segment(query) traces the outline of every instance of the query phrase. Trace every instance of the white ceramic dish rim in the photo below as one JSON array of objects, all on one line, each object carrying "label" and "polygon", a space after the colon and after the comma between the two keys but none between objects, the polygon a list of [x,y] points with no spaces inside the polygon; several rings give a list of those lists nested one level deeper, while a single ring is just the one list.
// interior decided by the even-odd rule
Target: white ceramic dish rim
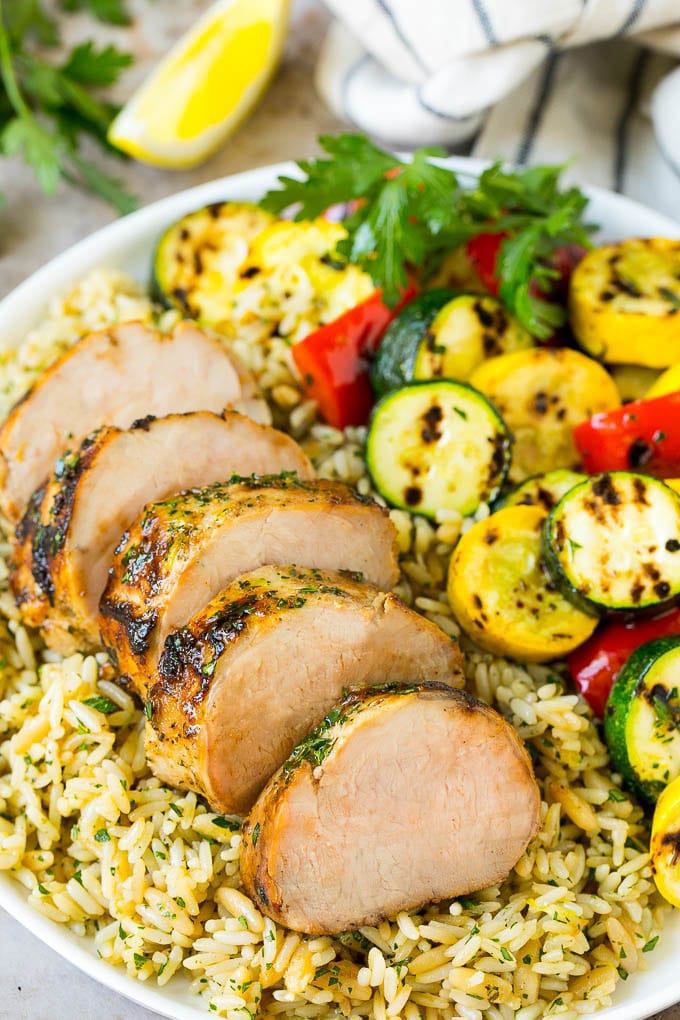
[{"label": "white ceramic dish rim", "polygon": [[[167,197],[105,227],[65,251],[27,279],[0,303],[0,334],[2,345],[16,345],[41,318],[50,299],[59,295],[94,268],[116,268],[129,272],[145,283],[150,273],[150,253],[155,240],[166,226],[190,210],[224,198],[257,200],[282,173],[296,174],[294,165],[285,163],[261,168],[210,182]],[[89,976],[123,996],[171,1020],[200,1020],[211,1015],[202,1000],[188,992],[188,981],[174,979],[161,989],[128,977],[124,970],[113,967],[97,957],[92,939],[82,939],[40,915],[27,904],[23,888],[7,874],[0,874],[0,906],[54,951]],[[680,916],[669,918],[657,948],[649,959],[650,969],[620,983],[612,1006],[595,1014],[598,1020],[639,1020],[680,1001],[680,973],[675,962],[680,954]],[[629,199],[601,189],[589,188],[591,218],[603,225],[599,236],[604,240],[633,236],[680,236],[680,224]],[[442,162],[464,175],[477,175],[485,164],[481,161],[454,157]]]}]

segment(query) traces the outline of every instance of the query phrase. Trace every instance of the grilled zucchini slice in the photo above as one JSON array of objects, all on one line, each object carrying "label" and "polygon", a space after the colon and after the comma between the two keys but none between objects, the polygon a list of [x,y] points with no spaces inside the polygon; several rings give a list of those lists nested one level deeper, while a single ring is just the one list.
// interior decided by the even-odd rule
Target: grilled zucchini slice
[{"label": "grilled zucchini slice", "polygon": [[641,646],[630,656],[612,687],[605,710],[604,731],[614,767],[647,801],[654,802],[666,785],[680,775],[680,636],[656,639]]},{"label": "grilled zucchini slice", "polygon": [[371,369],[371,382],[375,393],[380,396],[394,389],[398,389],[413,379],[415,359],[420,343],[427,334],[433,320],[441,309],[450,303],[455,296],[451,290],[432,290],[416,297],[393,320],[383,336]]},{"label": "grilled zucchini slice", "polygon": [[578,605],[592,612],[615,611],[632,611],[661,606],[680,594],[680,496],[663,482],[646,475],[617,471],[592,477],[569,491],[549,514],[544,531],[544,553],[550,572],[565,594]]},{"label": "grilled zucchini slice", "polygon": [[448,596],[451,607],[462,628],[476,643],[489,652],[527,662],[543,662],[565,655],[589,638],[598,621],[576,607],[561,594],[548,573],[541,556],[541,534],[545,511],[538,506],[515,506],[500,510],[473,526],[460,540],[451,559],[448,578]]},{"label": "grilled zucchini slice", "polygon": [[544,473],[558,468],[571,469],[581,466],[572,435],[573,426],[598,412],[612,409],[620,404],[616,386],[606,370],[598,363],[578,352],[568,349],[533,348],[488,359],[473,372],[469,382],[485,394],[499,410],[515,437],[511,480],[519,482],[537,473]]},{"label": "grilled zucchini slice", "polygon": [[653,368],[664,368],[680,360],[680,241],[663,238],[632,239],[594,249],[577,265],[571,277],[569,305],[572,330],[581,347],[592,356],[610,363],[636,364]]},{"label": "grilled zucchini slice", "polygon": [[665,788],[658,799],[653,818],[650,850],[653,874],[656,885],[662,896],[673,906],[680,907],[680,776]]},{"label": "grilled zucchini slice", "polygon": [[511,436],[503,419],[483,395],[464,383],[444,380],[411,384],[384,396],[374,409],[367,438],[366,461],[375,486],[389,504],[429,517],[435,517],[438,510],[455,510],[465,516],[474,513],[480,504],[494,498],[502,485],[509,466],[511,453]]},{"label": "grilled zucchini slice", "polygon": [[586,480],[586,475],[563,469],[559,469],[554,471],[532,476],[508,494],[504,502],[504,507],[519,506],[536,506],[542,508],[547,515],[563,496],[575,486]]},{"label": "grilled zucchini slice", "polygon": [[225,201],[213,204],[186,215],[170,227],[159,240],[153,258],[153,289],[155,297],[167,307],[176,307],[186,316],[199,319],[208,324],[217,324],[229,316],[231,297],[247,258],[254,238],[274,221],[274,217],[254,204]]},{"label": "grilled zucchini slice", "polygon": [[414,300],[392,323],[382,340],[372,371],[374,391],[380,395],[413,380],[440,378],[467,381],[472,373],[486,358],[511,351],[528,349],[534,346],[533,338],[506,310],[500,301],[492,297],[467,294],[454,295],[451,291],[437,290],[427,292]]},{"label": "grilled zucchini slice", "polygon": [[467,381],[475,370],[486,358],[535,347],[533,338],[496,298],[489,296],[466,295],[458,295],[441,309],[418,344],[413,369],[413,379],[444,378]]}]

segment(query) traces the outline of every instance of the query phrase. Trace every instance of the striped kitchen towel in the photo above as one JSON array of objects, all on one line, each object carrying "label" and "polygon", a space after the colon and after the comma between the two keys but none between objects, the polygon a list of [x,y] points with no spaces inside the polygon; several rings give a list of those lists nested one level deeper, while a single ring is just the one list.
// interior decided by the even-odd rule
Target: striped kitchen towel
[{"label": "striped kitchen towel", "polygon": [[336,16],[323,45],[317,67],[317,86],[337,114],[365,132],[396,147],[409,148],[426,144],[442,145],[453,151],[471,148],[471,154],[487,158],[502,157],[515,163],[572,161],[572,177],[619,190],[680,219],[680,0],[324,0]]}]

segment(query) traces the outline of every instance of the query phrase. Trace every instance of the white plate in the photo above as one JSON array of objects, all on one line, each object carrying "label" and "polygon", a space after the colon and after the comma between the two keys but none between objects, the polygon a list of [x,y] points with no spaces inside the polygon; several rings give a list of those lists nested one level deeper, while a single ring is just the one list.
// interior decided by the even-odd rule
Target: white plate
[{"label": "white plate", "polygon": [[[163,229],[188,211],[222,198],[256,200],[274,183],[278,174],[296,172],[291,164],[263,168],[202,185],[167,198],[110,225],[72,247],[29,278],[0,303],[0,335],[4,343],[19,344],[27,331],[38,323],[49,299],[63,292],[93,268],[120,268],[146,283],[150,274],[150,254],[154,243]],[[173,1020],[203,1020],[210,1015],[201,1000],[189,994],[187,981],[176,977],[162,990],[135,980],[97,958],[91,940],[81,939],[43,917],[27,905],[23,888],[4,873],[0,875],[0,905],[47,945],[94,979],[134,1001]],[[620,984],[613,1006],[597,1014],[598,1020],[640,1020],[680,1000],[680,913],[670,918],[654,952],[648,958],[650,969]],[[680,237],[680,225],[636,203],[603,190],[590,189],[589,218],[602,225],[600,240],[653,235]],[[454,158],[444,162],[462,174],[475,174],[485,165],[477,161]]]}]

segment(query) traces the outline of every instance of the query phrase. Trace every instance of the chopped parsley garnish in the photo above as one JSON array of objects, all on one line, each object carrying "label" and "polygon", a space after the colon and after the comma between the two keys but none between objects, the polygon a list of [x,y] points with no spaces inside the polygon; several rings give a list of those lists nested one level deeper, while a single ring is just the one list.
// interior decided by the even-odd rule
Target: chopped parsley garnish
[{"label": "chopped parsley garnish", "polygon": [[96,842],[103,843],[110,842],[110,836],[106,828],[100,828],[95,834],[94,838]]},{"label": "chopped parsley garnish", "polygon": [[446,253],[481,233],[503,234],[498,265],[501,298],[534,336],[546,337],[566,321],[566,309],[540,295],[547,293],[558,274],[550,265],[551,255],[565,244],[587,245],[591,227],[582,221],[587,199],[577,187],[560,187],[561,166],[537,166],[527,170],[505,171],[499,162],[483,171],[473,189],[464,188],[453,170],[437,165],[432,158],[447,155],[442,149],[418,148],[408,162],[376,147],[362,134],[343,134],[318,138],[325,156],[297,163],[305,178],[280,177],[280,187],[267,193],[260,205],[275,213],[294,207],[296,219],[315,218],[331,206],[355,201],[343,222],[348,236],[339,242],[333,257],[354,263],[367,272],[390,305],[396,304],[409,282],[409,267],[421,268],[426,276],[435,269]]},{"label": "chopped parsley garnish", "polygon": [[117,705],[110,699],[108,697],[96,695],[83,700],[82,704],[92,708],[106,715],[111,714],[120,710],[118,705]]},{"label": "chopped parsley garnish", "polygon": [[239,830],[241,826],[238,822],[223,816],[218,816],[212,819],[212,824],[219,828],[226,829],[230,831],[235,832]]}]

